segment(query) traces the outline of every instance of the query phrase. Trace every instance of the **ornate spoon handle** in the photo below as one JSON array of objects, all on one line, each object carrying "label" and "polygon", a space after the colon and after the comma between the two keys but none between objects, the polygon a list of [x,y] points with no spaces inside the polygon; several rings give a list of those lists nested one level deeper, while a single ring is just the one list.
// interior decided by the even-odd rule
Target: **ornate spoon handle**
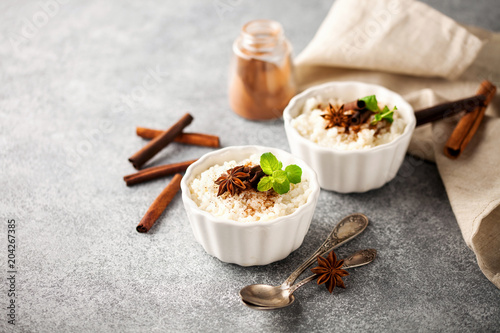
[{"label": "ornate spoon handle", "polygon": [[351,240],[365,230],[369,222],[368,218],[364,214],[356,213],[343,218],[335,227],[321,246],[302,264],[286,279],[282,285],[282,288],[289,288],[302,273],[315,261],[317,257],[330,251]]},{"label": "ornate spoon handle", "polygon": [[[341,269],[346,269],[353,268],[365,265],[372,262],[375,259],[377,252],[375,249],[364,249],[366,250],[361,250],[355,253],[344,260],[344,264]],[[318,278],[318,274],[314,274],[304,279],[292,286],[288,290],[290,295],[296,291],[297,289],[315,279]]]}]

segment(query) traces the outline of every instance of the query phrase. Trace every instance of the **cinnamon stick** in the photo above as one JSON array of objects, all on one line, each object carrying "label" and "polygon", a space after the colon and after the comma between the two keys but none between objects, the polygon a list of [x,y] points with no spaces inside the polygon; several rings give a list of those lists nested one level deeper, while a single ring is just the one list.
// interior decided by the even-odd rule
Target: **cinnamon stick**
[{"label": "cinnamon stick", "polygon": [[484,116],[485,110],[495,95],[496,91],[496,86],[489,81],[486,80],[481,83],[476,95],[484,95],[485,99],[482,105],[478,106],[471,112],[465,114],[460,120],[448,140],[444,148],[444,154],[451,159],[455,159],[459,157],[476,132]]},{"label": "cinnamon stick", "polygon": [[190,160],[187,161],[154,167],[148,168],[132,174],[123,177],[124,181],[125,181],[127,186],[131,186],[137,184],[148,181],[163,177],[176,173],[182,172],[186,170],[190,165],[197,160]]},{"label": "cinnamon stick", "polygon": [[372,113],[370,110],[366,109],[361,109],[363,110],[356,111],[353,115],[351,119],[351,124],[354,125],[359,125],[363,123],[369,118]]},{"label": "cinnamon stick", "polygon": [[484,95],[476,95],[474,96],[454,101],[444,103],[427,108],[415,111],[415,116],[417,121],[415,126],[419,126],[424,124],[442,119],[453,116],[463,111],[468,112],[472,112],[478,107],[483,105],[486,98]]},{"label": "cinnamon stick", "polygon": [[362,100],[358,100],[354,101],[347,103],[344,104],[344,110],[346,111],[351,110],[358,111],[362,110],[366,108],[366,103]]},{"label": "cinnamon stick", "polygon": [[[202,146],[208,147],[219,148],[220,146],[220,140],[218,136],[200,133],[181,133],[173,140],[176,142],[186,144]],[[141,127],[136,127],[136,134],[141,137],[145,139],[153,139],[158,136],[165,132],[164,131]]]},{"label": "cinnamon stick", "polygon": [[174,140],[183,130],[187,126],[192,122],[193,118],[188,112],[182,118],[173,125],[166,131],[152,140],[140,150],[131,157],[130,156],[129,160],[136,169],[140,169],[141,166],[149,160],[156,154]]},{"label": "cinnamon stick", "polygon": [[146,213],[136,228],[137,232],[144,233],[148,232],[175,196],[180,188],[180,183],[182,178],[182,174],[176,174],[170,182],[155,200]]}]

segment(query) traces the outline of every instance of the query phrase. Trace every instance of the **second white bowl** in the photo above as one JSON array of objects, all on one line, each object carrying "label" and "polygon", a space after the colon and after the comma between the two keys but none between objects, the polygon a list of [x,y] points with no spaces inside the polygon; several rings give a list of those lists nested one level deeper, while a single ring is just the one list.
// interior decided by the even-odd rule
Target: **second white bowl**
[{"label": "second white bowl", "polygon": [[[284,111],[284,124],[288,140],[292,153],[306,161],[317,173],[320,185],[324,189],[343,193],[368,191],[382,186],[394,178],[404,159],[416,122],[413,108],[400,95],[381,86],[356,82],[331,82],[310,88],[299,94],[292,99]],[[363,150],[343,150],[321,146],[301,136],[291,124],[292,119],[300,114],[307,99],[311,97],[320,96],[327,100],[331,98],[339,98],[346,101],[355,100],[368,95],[376,95],[378,100],[391,105],[396,105],[406,124],[405,129],[401,136],[386,144]]]}]

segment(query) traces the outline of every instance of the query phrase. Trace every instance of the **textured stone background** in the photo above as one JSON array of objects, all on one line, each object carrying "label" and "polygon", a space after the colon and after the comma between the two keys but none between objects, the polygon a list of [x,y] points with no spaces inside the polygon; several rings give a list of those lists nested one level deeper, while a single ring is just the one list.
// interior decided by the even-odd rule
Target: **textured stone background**
[{"label": "textured stone background", "polygon": [[[474,255],[464,244],[435,165],[407,158],[397,179],[380,189],[363,194],[343,195],[322,191],[313,221],[303,245],[283,261],[266,266],[246,268],[223,263],[207,254],[194,240],[179,195],[149,234],[138,234],[134,227],[168,181],[164,179],[127,189],[121,177],[134,171],[126,159],[145,143],[134,135],[135,125],[165,128],[188,110],[196,117],[189,130],[220,134],[224,146],[256,144],[288,149],[281,120],[264,123],[247,122],[233,114],[228,107],[226,90],[231,44],[243,23],[254,18],[271,18],[282,22],[297,54],[315,34],[332,1],[252,1],[248,0],[174,1],[63,1],[54,7],[54,1],[7,1],[0,3],[0,219],[0,279],[5,281],[7,254],[7,219],[17,219],[17,257],[18,325],[14,328],[6,324],[7,283],[0,287],[0,332],[271,331],[418,331],[476,332],[500,331],[500,291],[484,277],[477,266]],[[372,223],[364,234],[337,251],[342,256],[361,248],[377,247],[380,256],[372,265],[354,270],[346,280],[347,288],[330,295],[323,286],[309,284],[298,291],[295,305],[275,312],[257,312],[242,306],[237,295],[240,288],[250,283],[279,283],[320,244],[337,220],[353,211],[368,214]],[[427,1],[434,7],[461,22],[500,31],[500,11],[496,0]],[[212,149],[171,145],[152,160],[154,165],[196,158]]]}]

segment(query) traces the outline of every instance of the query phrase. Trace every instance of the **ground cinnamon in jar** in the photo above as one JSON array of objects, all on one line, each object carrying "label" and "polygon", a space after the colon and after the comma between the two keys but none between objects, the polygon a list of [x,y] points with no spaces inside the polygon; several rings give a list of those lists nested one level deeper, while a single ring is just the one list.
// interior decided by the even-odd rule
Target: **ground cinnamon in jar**
[{"label": "ground cinnamon in jar", "polygon": [[284,109],[296,91],[293,75],[290,44],[284,36],[282,26],[275,21],[265,20],[255,20],[244,25],[240,35],[233,44],[233,59],[231,64],[229,94],[230,105],[233,111],[244,118],[252,120],[267,120],[281,117]]}]

